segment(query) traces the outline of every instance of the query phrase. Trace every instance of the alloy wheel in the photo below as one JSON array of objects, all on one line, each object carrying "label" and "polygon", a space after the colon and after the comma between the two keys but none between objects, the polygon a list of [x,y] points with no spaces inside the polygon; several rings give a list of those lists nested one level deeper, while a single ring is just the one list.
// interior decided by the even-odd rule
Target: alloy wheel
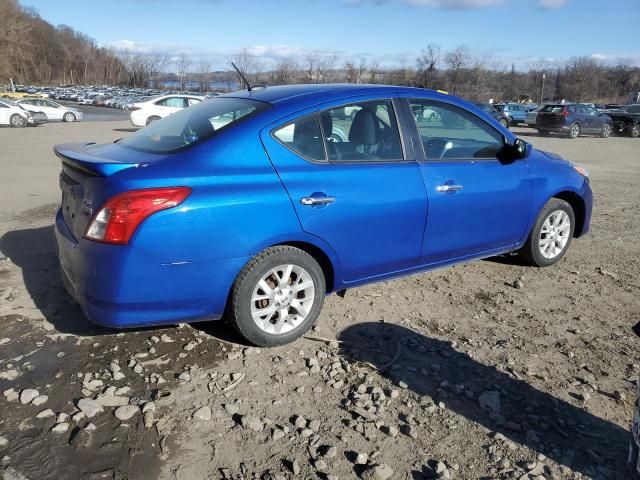
[{"label": "alloy wheel", "polygon": [[309,272],[300,266],[292,264],[285,264],[272,269],[262,276],[253,290],[251,301],[251,314],[254,322],[262,331],[272,334],[286,334],[304,322],[313,306],[315,291],[315,284]]},{"label": "alloy wheel", "polygon": [[546,218],[540,231],[539,244],[540,253],[547,259],[553,259],[562,253],[568,242],[571,229],[571,221],[568,214],[563,210],[555,210]]}]

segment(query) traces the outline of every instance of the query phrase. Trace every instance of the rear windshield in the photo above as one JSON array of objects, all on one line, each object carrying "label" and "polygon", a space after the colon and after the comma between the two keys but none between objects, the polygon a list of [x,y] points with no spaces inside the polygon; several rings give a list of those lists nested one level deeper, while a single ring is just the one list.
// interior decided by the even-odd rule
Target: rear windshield
[{"label": "rear windshield", "polygon": [[146,127],[141,129],[132,135],[121,140],[118,144],[135,150],[153,153],[170,153],[185,149],[213,136],[219,131],[270,107],[267,103],[246,99],[223,97],[218,97],[184,109],[165,118],[152,123]]},{"label": "rear windshield", "polygon": [[540,112],[549,113],[562,113],[563,109],[566,105],[545,105],[539,110]]}]

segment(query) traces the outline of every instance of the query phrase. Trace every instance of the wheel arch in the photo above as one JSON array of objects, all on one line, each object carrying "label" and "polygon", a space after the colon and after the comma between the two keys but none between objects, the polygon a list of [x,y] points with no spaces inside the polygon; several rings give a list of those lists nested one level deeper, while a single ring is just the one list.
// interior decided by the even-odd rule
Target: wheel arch
[{"label": "wheel arch", "polygon": [[326,292],[328,293],[334,290],[336,278],[335,279],[336,274],[335,267],[329,255],[321,248],[314,244],[304,241],[297,240],[295,241],[285,241],[272,246],[292,246],[304,251],[313,257],[318,263],[322,269],[325,279]]},{"label": "wheel arch", "polygon": [[566,201],[573,208],[576,224],[574,230],[574,238],[577,238],[581,236],[583,232],[586,216],[586,207],[585,202],[580,195],[573,191],[569,190],[565,190],[557,193],[551,197]]}]

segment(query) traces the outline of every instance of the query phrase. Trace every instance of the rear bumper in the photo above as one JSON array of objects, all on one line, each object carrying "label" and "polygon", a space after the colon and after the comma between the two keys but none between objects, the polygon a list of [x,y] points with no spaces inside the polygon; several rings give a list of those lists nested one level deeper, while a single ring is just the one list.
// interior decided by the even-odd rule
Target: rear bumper
[{"label": "rear bumper", "polygon": [[55,232],[62,280],[70,294],[79,304],[90,321],[110,328],[123,328],[220,319],[223,314],[229,290],[238,272],[246,262],[246,258],[223,259],[199,262],[156,262],[149,251],[137,251],[130,245],[107,245],[82,239],[76,242],[59,211],[56,217]]}]

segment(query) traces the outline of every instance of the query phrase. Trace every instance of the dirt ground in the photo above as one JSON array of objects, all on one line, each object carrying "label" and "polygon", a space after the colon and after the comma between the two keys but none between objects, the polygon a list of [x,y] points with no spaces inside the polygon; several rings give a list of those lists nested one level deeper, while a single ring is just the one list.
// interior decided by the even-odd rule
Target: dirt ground
[{"label": "dirt ground", "polygon": [[51,224],[58,203],[58,163],[51,151],[52,144],[78,140],[110,141],[128,134],[128,122],[89,122],[74,124],[50,124],[35,129],[0,129],[0,393],[0,477],[39,479],[215,479],[219,478],[516,479],[624,478],[640,342],[630,330],[640,319],[640,138],[539,138],[532,130],[516,129],[523,139],[590,168],[595,204],[591,234],[574,241],[567,256],[556,267],[537,269],[521,266],[516,257],[496,258],[355,289],[342,298],[330,296],[313,332],[290,346],[272,349],[248,348],[223,322],[117,332],[91,326],[60,284]]}]

